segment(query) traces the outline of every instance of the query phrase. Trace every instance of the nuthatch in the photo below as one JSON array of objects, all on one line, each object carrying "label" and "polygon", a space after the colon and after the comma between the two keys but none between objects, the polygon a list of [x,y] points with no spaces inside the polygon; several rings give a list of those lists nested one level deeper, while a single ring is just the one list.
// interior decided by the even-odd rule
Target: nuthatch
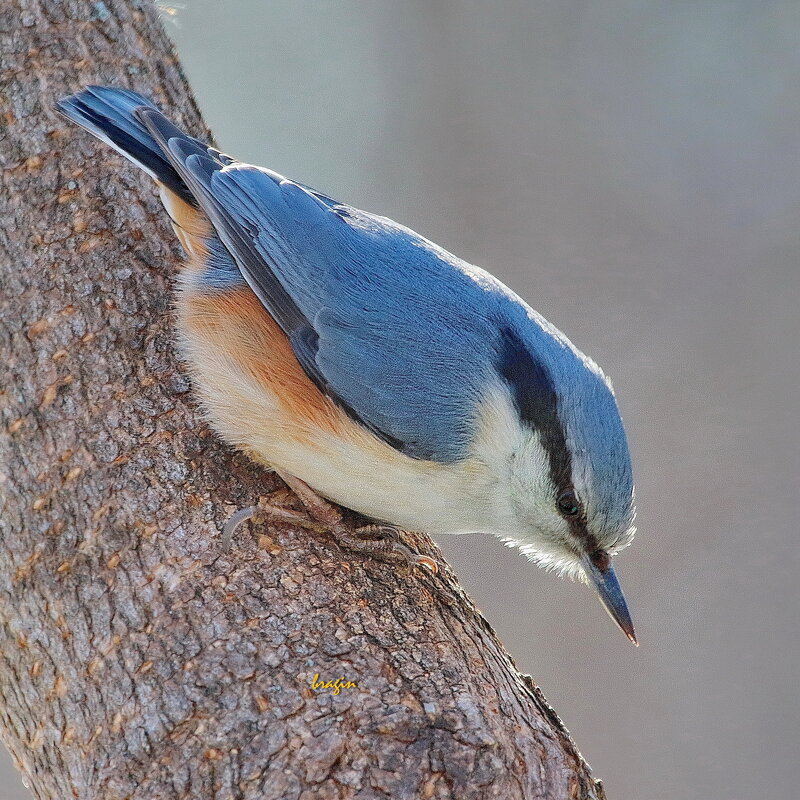
[{"label": "nuthatch", "polygon": [[433,535],[474,532],[494,534],[542,566],[594,584],[608,612],[634,644],[634,628],[610,558],[633,540],[634,492],[628,445],[611,385],[601,370],[559,331],[492,275],[464,262],[414,232],[386,218],[363,212],[268,170],[236,161],[177,129],[146,98],[127,90],[91,87],[60,102],[61,112],[127,157],[156,180],[162,201],[187,256],[177,292],[179,340],[210,422],[224,440],[277,471],[300,496],[312,517],[328,525],[349,546],[402,553],[414,563],[431,563],[399,542],[357,542],[326,498],[385,524],[371,527],[423,531]]}]

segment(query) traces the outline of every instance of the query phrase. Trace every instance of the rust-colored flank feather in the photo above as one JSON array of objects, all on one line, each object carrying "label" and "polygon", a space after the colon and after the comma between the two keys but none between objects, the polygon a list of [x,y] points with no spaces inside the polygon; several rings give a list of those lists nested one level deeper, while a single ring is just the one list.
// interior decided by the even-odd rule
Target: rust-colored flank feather
[{"label": "rust-colored flank feather", "polygon": [[[353,424],[339,408],[308,378],[296,358],[287,337],[251,290],[245,286],[224,290],[207,288],[200,278],[206,271],[208,252],[205,240],[214,234],[210,223],[202,211],[190,205],[164,186],[159,184],[159,193],[187,257],[177,302],[186,354],[194,371],[201,374],[209,370],[220,373],[213,382],[202,381],[200,387],[210,414],[226,430],[225,417],[244,412],[244,408],[235,409],[235,399],[254,398],[245,384],[254,381],[271,401],[279,406],[281,412],[272,424],[283,420],[283,432],[306,442],[320,434],[341,434]],[[220,387],[209,395],[208,386]],[[260,419],[262,425],[268,423],[268,419]],[[231,429],[237,425],[230,419]]]},{"label": "rust-colored flank feather", "polygon": [[193,293],[187,298],[183,317],[189,331],[212,346],[236,356],[236,361],[242,371],[250,374],[271,394],[277,398],[291,416],[299,421],[304,420],[313,427],[336,434],[341,413],[336,405],[319,390],[302,369],[294,354],[286,336],[249,287],[221,292]]}]

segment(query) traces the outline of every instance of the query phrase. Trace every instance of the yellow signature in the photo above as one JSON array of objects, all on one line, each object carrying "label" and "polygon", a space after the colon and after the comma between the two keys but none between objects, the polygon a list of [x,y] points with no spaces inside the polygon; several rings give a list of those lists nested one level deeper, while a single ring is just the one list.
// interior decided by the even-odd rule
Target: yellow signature
[{"label": "yellow signature", "polygon": [[315,673],[310,686],[315,690],[319,690],[330,689],[334,695],[339,695],[342,689],[353,689],[357,688],[357,683],[352,681],[346,680],[343,676],[334,680],[325,681],[321,680],[319,674]]}]

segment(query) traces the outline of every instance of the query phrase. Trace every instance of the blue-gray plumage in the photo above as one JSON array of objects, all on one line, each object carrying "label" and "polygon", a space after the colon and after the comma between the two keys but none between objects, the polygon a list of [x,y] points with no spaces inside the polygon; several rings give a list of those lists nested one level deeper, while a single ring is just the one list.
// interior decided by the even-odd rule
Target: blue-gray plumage
[{"label": "blue-gray plumage", "polygon": [[[494,533],[516,544],[537,561],[591,579],[615,619],[633,640],[633,630],[609,556],[629,543],[633,532],[633,482],[626,438],[611,387],[599,368],[552,326],[498,280],[393,221],[347,206],[272,171],[240,163],[180,131],[145,99],[131,92],[94,87],[62,102],[60,110],[128,156],[212,224],[203,240],[204,272],[195,282],[206,292],[234,292],[249,287],[286,336],[299,365],[316,387],[360,426],[403,457],[408,473],[438,469],[449,477],[464,469],[463,499],[455,491],[450,501],[487,505],[449,530],[438,514],[405,515],[390,502],[374,505],[326,485],[323,475],[303,479],[335,500],[390,522],[417,520],[434,533],[486,529],[489,505],[503,505]],[[476,489],[471,489],[476,463],[484,471]]]}]

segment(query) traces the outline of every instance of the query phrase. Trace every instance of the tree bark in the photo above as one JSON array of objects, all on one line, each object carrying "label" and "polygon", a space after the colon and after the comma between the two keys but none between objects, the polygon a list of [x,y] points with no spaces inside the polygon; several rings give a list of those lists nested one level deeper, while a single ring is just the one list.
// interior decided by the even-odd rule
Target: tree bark
[{"label": "tree bark", "polygon": [[[604,798],[562,724],[528,677],[522,676],[447,567],[437,577],[341,551],[328,539],[284,524],[241,531],[232,552],[222,552],[218,531],[230,513],[270,491],[275,502],[294,502],[278,480],[220,444],[201,420],[173,349],[169,290],[181,254],[147,177],[54,113],[54,100],[91,82],[129,86],[151,97],[194,134],[209,139],[154,7],[144,1],[4,0],[0,16],[2,171],[0,254],[2,381],[0,388],[0,538],[0,732],[35,797],[97,799],[223,798],[292,800],[458,798]],[[311,687],[316,673],[324,681],[343,677],[358,686],[337,692]],[[443,561],[430,539],[415,536],[413,545]]]}]

